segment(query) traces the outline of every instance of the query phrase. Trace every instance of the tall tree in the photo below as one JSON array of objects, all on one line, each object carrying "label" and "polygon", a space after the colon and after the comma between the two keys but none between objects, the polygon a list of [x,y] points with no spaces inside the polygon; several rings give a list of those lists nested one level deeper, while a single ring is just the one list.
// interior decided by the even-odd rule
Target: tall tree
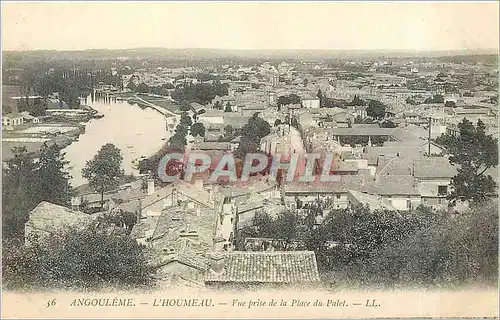
[{"label": "tall tree", "polygon": [[258,116],[258,113],[255,113],[248,121],[244,126],[241,131],[241,140],[237,150],[236,151],[236,156],[242,159],[246,156],[247,153],[253,153],[258,151],[260,146],[260,141],[262,138],[270,133],[271,128],[268,122]]},{"label": "tall tree", "polygon": [[196,136],[198,135],[202,137],[206,136],[205,135],[205,126],[203,125],[204,124],[199,122],[193,124],[190,129],[191,133],[192,136]]},{"label": "tall tree", "polygon": [[24,236],[24,225],[27,221],[29,212],[38,204],[37,193],[35,189],[36,178],[34,174],[36,171],[36,165],[32,158],[24,147],[13,149],[14,158],[6,161],[3,173],[2,190],[2,216],[3,238],[17,238],[22,239]]},{"label": "tall tree", "polygon": [[484,202],[490,194],[494,192],[496,187],[496,183],[490,175],[484,173],[490,168],[498,165],[498,140],[485,132],[485,124],[479,119],[476,126],[471,122],[464,118],[462,122],[458,125],[459,131],[459,135],[455,136],[449,135],[444,135],[438,138],[438,142],[445,146],[451,155],[449,159],[451,164],[458,164],[458,173],[451,181],[452,190],[448,197],[454,204],[457,200],[470,201],[475,204]]},{"label": "tall tree", "polygon": [[43,200],[49,201],[55,204],[64,205],[69,205],[72,193],[73,195],[72,188],[69,181],[71,177],[64,167],[70,162],[65,160],[65,154],[60,152],[60,147],[55,144],[48,146],[46,144],[41,147],[41,153],[39,158],[37,172],[36,170],[38,196]]},{"label": "tall tree", "polygon": [[380,101],[374,100],[370,100],[368,104],[368,106],[366,110],[368,116],[372,117],[374,119],[383,119],[385,116],[386,106],[382,103]]},{"label": "tall tree", "polygon": [[104,192],[108,191],[112,188],[117,186],[120,180],[124,175],[124,171],[121,167],[123,158],[120,150],[115,145],[108,143],[103,146],[94,157],[92,160],[87,161],[86,165],[82,170],[82,176],[88,180],[90,187],[101,194],[101,209],[103,209],[104,203]]}]

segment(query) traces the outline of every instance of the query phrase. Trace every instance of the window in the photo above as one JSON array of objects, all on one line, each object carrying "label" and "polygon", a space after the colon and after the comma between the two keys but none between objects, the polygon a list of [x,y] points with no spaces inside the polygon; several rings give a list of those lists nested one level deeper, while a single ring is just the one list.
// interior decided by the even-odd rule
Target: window
[{"label": "window", "polygon": [[341,195],[340,194],[336,194],[336,198],[339,199],[341,198]]},{"label": "window", "polygon": [[411,209],[411,200],[407,200],[406,203],[407,208],[410,209]]},{"label": "window", "polygon": [[448,191],[447,188],[449,187],[445,186],[438,186],[438,195],[441,196],[447,195]]}]

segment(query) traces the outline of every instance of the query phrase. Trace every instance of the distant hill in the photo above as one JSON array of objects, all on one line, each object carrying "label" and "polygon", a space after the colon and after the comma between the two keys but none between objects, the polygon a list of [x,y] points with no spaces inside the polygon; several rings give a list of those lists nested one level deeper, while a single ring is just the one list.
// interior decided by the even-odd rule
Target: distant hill
[{"label": "distant hill", "polygon": [[113,59],[125,58],[128,59],[152,59],[156,60],[179,59],[191,59],[195,60],[202,59],[242,58],[259,59],[309,60],[338,58],[343,59],[375,58],[422,57],[428,58],[433,57],[449,57],[458,61],[467,61],[466,56],[473,56],[480,55],[482,60],[486,55],[488,59],[498,58],[496,50],[460,51],[401,51],[391,50],[387,51],[379,50],[306,50],[302,49],[298,50],[234,50],[212,49],[177,49],[155,48],[137,48],[133,49],[95,49],[75,51],[38,50],[32,51],[3,51],[4,59],[14,58],[13,59],[25,58],[30,59],[67,59],[74,60]]}]

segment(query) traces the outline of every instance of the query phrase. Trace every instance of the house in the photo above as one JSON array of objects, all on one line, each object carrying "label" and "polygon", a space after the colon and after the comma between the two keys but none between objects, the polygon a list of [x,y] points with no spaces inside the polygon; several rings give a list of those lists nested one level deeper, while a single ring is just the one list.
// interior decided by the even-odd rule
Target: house
[{"label": "house", "polygon": [[347,106],[346,109],[346,111],[353,115],[353,116],[358,117],[358,116],[364,119],[365,118],[367,117],[367,111],[366,113],[367,106]]},{"label": "house", "polygon": [[348,125],[354,123],[354,116],[342,108],[335,107],[333,108],[323,108],[313,109],[309,111],[313,116],[313,118],[319,122],[332,121],[336,122],[341,127],[348,127]]},{"label": "house", "polygon": [[197,114],[201,114],[206,112],[206,107],[204,105],[194,102],[193,101],[190,105],[191,109]]},{"label": "house", "polygon": [[228,151],[231,150],[231,144],[228,142],[198,142],[200,143],[196,143],[193,147],[193,150],[200,150],[204,151],[209,150]]},{"label": "house", "polygon": [[269,154],[276,155],[276,154],[287,155],[293,154],[298,152],[301,150],[301,146],[295,145],[289,134],[289,128],[285,125],[280,125],[279,127],[275,127],[273,131],[269,134],[261,139],[260,147],[262,151]]},{"label": "house", "polygon": [[352,190],[374,195],[378,195],[393,207],[398,210],[409,210],[418,206],[421,202],[421,198],[419,190],[417,188],[417,183],[414,177],[410,175],[375,175],[375,177],[364,175],[348,175],[342,177],[343,187],[348,190]]},{"label": "house", "polygon": [[198,121],[204,123],[204,124],[209,126],[212,124],[224,124],[224,111],[214,110],[207,110],[205,113],[198,115]]},{"label": "house", "polygon": [[236,230],[241,230],[243,227],[251,225],[257,213],[263,210],[272,216],[276,216],[276,215],[281,212],[286,208],[281,204],[281,199],[277,198],[270,198],[266,195],[260,194],[262,195],[256,194],[258,195],[252,195],[250,199],[238,199],[235,203],[235,215],[234,226]]},{"label": "house", "polygon": [[40,118],[32,116],[26,111],[25,112],[21,112],[18,114],[22,115],[25,121],[25,122],[32,123],[37,124],[35,123],[40,123]]},{"label": "house", "polygon": [[296,285],[305,286],[317,286],[320,281],[316,260],[315,253],[311,251],[298,251],[264,252],[235,251],[224,253],[212,253],[210,260],[210,267],[206,273],[205,280],[205,286],[224,288],[238,288],[270,286],[269,287]]},{"label": "house", "polygon": [[194,184],[179,180],[157,191],[152,190],[148,191],[148,195],[141,201],[140,212],[140,218],[148,220],[156,220],[161,214],[164,209],[182,204],[186,206],[187,209],[192,209],[199,213],[206,211],[214,211],[214,202],[213,193],[203,187],[203,181],[196,179]]},{"label": "house", "polygon": [[8,113],[10,114],[3,115],[2,118],[2,125],[5,126],[14,126],[23,125],[25,119],[23,115],[19,113]]},{"label": "house", "polygon": [[309,97],[301,99],[301,103],[303,107],[309,109],[320,108],[320,99],[318,98]]},{"label": "house", "polygon": [[301,209],[303,206],[314,203],[323,202],[335,209],[344,209],[348,207],[349,202],[347,196],[348,191],[343,185],[342,181],[336,181],[332,182],[308,183],[296,182],[288,183],[283,186],[283,197],[286,204],[293,209]]},{"label": "house", "polygon": [[455,117],[465,118],[469,118],[481,116],[492,116],[492,114],[491,109],[487,108],[469,108],[461,107],[459,108],[454,108],[450,109],[450,113]]},{"label": "house", "polygon": [[151,262],[156,268],[156,274],[163,279],[170,279],[171,283],[180,280],[191,282],[199,285],[203,283],[203,276],[208,267],[208,254],[212,249],[215,223],[213,211],[199,211],[184,204],[181,204],[164,209],[159,216],[140,220],[133,229],[130,235],[140,243],[150,247]]},{"label": "house", "polygon": [[438,158],[434,157],[432,158],[414,160],[413,165],[413,174],[418,183],[418,188],[421,194],[422,202],[426,205],[438,208],[444,208],[448,203],[446,198],[450,191],[451,180],[458,172],[455,166],[451,165],[448,159],[443,157]]},{"label": "house", "polygon": [[29,239],[32,235],[36,235],[42,237],[60,233],[72,228],[82,229],[87,226],[100,215],[89,215],[79,211],[72,210],[66,207],[50,203],[51,202],[41,201],[34,209],[29,212],[28,220],[25,224],[25,241],[29,243]]},{"label": "house", "polygon": [[241,136],[238,136],[236,137],[230,141],[230,150],[233,152],[238,148],[241,140]]},{"label": "house", "polygon": [[353,190],[348,190],[348,200],[350,205],[361,205],[365,206],[368,205],[371,210],[389,210],[393,211],[396,210],[390,203],[387,199],[383,199],[381,196],[369,194]]}]

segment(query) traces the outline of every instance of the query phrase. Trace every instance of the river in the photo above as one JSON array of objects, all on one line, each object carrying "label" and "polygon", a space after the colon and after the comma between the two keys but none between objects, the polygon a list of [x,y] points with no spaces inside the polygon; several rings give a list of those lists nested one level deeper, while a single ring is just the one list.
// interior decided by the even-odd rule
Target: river
[{"label": "river", "polygon": [[[142,108],[135,104],[131,105],[125,101],[117,101],[113,99],[97,99],[92,102],[90,96],[87,100],[89,105],[105,117],[99,119],[94,119],[86,123],[85,133],[79,136],[79,140],[74,142],[63,150],[66,154],[66,158],[69,162],[69,171],[72,177],[71,184],[75,187],[87,183],[87,180],[82,177],[81,171],[88,160],[92,159],[99,149],[106,143],[112,143],[121,150],[123,157],[122,165],[126,174],[138,174],[137,170],[133,168],[132,161],[143,156],[150,156],[160,149],[171,134],[166,129],[166,119],[161,113],[150,108]],[[171,122],[174,118],[168,118]]]}]

